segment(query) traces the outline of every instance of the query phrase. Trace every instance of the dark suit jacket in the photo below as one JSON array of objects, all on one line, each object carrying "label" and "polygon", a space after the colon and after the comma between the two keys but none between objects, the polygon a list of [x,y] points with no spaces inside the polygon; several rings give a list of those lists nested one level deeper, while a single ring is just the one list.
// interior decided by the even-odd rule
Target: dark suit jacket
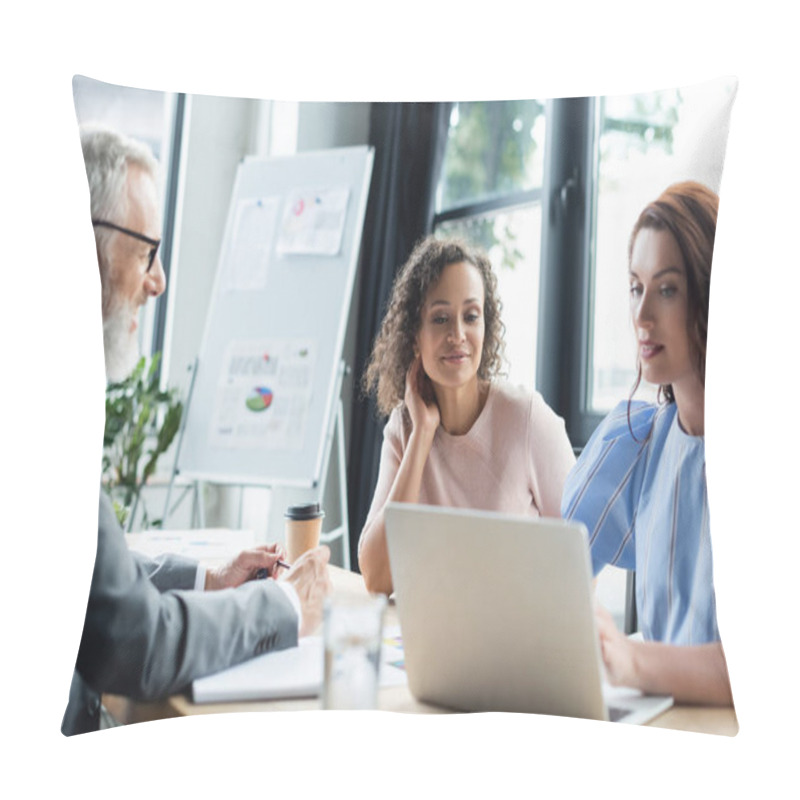
[{"label": "dark suit jacket", "polygon": [[144,701],[156,700],[186,689],[193,679],[219,671],[267,651],[297,645],[297,614],[283,591],[271,580],[251,581],[235,589],[207,592],[192,591],[197,565],[191,560],[170,555],[153,561],[129,552],[109,499],[101,492],[100,496],[97,552],[82,636],[62,729],[66,736],[99,728],[100,694],[106,692]]}]

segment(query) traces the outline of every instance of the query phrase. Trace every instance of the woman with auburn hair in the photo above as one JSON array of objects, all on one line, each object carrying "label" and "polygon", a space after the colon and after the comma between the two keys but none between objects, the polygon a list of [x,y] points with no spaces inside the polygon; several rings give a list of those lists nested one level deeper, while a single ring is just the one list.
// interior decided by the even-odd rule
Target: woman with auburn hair
[{"label": "woman with auburn hair", "polygon": [[376,393],[379,412],[390,417],[385,427],[378,480],[371,507],[359,541],[359,565],[369,591],[390,594],[393,588],[385,535],[384,508],[391,501],[493,510],[537,516],[560,516],[560,501],[565,478],[575,460],[563,423],[537,394],[496,379],[502,362],[503,332],[495,277],[487,256],[456,239],[441,240],[431,236],[418,243],[395,280],[389,305],[363,380],[364,391]]},{"label": "woman with auburn hair", "polygon": [[[677,702],[732,705],[730,684],[716,620],[705,466],[704,427],[705,366],[711,268],[719,197],[700,183],[686,182],[672,185],[643,210],[634,226],[629,245],[630,308],[638,345],[638,375],[631,394],[597,428],[566,481],[562,505],[563,517],[582,521],[588,528],[594,574],[608,563],[636,571],[636,606],[643,642],[623,636],[606,610],[598,607],[597,617],[604,662],[611,682],[635,687],[652,694],[672,694]],[[652,404],[631,400],[642,378],[659,388],[659,402]]]}]

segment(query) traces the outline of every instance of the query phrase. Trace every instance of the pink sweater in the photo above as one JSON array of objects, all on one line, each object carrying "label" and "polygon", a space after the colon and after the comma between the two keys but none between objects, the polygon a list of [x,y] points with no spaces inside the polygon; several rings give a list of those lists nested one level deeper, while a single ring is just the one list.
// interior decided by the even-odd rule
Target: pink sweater
[{"label": "pink sweater", "polygon": [[[535,516],[560,517],[561,497],[565,479],[575,461],[563,420],[554,413],[539,394],[501,381],[493,381],[483,410],[469,432],[460,436],[450,435],[440,426],[436,432],[431,451],[423,473],[419,502],[424,504],[492,510]],[[410,433],[403,425],[401,409],[396,407],[385,426],[378,480],[365,528],[383,508],[399,468]]]}]

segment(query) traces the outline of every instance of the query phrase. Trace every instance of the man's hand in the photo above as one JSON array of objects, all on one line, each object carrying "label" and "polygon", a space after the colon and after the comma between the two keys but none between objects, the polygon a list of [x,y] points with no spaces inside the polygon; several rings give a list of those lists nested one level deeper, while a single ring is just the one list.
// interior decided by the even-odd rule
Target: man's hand
[{"label": "man's hand", "polygon": [[207,570],[205,584],[206,591],[237,587],[248,580],[254,579],[259,569],[266,569],[269,577],[276,577],[284,569],[276,564],[277,560],[286,560],[286,552],[282,545],[275,543],[268,545],[263,545],[241,552],[231,561],[220,567]]},{"label": "man's hand", "polygon": [[314,632],[320,625],[322,621],[324,599],[332,588],[327,567],[331,553],[327,546],[321,545],[303,554],[281,579],[291,584],[297,593],[301,605],[302,617],[299,636],[306,636]]}]

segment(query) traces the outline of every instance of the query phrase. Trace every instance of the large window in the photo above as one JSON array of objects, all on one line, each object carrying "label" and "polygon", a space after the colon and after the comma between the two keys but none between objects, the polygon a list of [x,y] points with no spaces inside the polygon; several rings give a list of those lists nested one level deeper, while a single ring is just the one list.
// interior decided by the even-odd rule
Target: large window
[{"label": "large window", "polygon": [[[594,229],[594,246],[591,336],[588,406],[592,411],[606,412],[629,392],[635,377],[635,341],[628,311],[627,276],[627,249],[630,232],[641,209],[671,183],[687,179],[699,180],[718,193],[728,126],[724,123],[735,89],[735,81],[722,80],[689,88],[626,96],[600,98],[598,102]],[[647,389],[643,386],[639,394],[646,396]]]},{"label": "large window", "polygon": [[[627,283],[627,251],[629,234],[640,210],[674,181],[694,179],[719,192],[729,113],[736,85],[734,80],[720,80],[694,87],[618,97],[459,103],[453,105],[436,205],[435,233],[462,235],[488,252],[497,275],[503,309],[510,380],[540,390],[549,404],[565,419],[573,445],[581,448],[604,414],[629,393],[635,377],[635,344],[629,315]],[[651,399],[656,393],[643,386],[637,396]]]},{"label": "large window", "polygon": [[437,191],[434,230],[436,234],[461,236],[487,252],[495,269],[506,328],[506,353],[509,380],[534,387],[537,339],[537,308],[538,299],[545,125],[544,104],[534,101],[457,103],[453,105],[441,178]]},{"label": "large window", "polygon": [[[161,168],[162,207],[163,211],[162,244],[159,253],[168,279],[172,249],[180,135],[183,117],[183,96],[174,94],[108,84],[81,76],[75,76],[73,80],[74,101],[79,125],[94,124],[106,126],[144,142],[150,147]],[[147,355],[163,349],[167,296],[166,291],[157,303],[147,303],[140,312],[139,329],[140,352]]]}]

